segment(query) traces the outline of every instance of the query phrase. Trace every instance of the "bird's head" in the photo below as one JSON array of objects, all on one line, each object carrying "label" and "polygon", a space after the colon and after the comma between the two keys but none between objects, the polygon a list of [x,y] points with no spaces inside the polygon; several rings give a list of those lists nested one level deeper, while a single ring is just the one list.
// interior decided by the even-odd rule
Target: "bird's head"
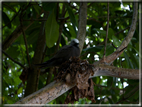
[{"label": "bird's head", "polygon": [[79,40],[77,39],[73,39],[70,44],[71,45],[79,46]]}]

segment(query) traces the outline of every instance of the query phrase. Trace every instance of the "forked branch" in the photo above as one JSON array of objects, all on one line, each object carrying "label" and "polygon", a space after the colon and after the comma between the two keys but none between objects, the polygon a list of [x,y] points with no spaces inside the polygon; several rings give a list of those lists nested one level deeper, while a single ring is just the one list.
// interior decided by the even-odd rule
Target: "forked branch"
[{"label": "forked branch", "polygon": [[123,41],[122,43],[116,51],[110,55],[106,57],[99,61],[101,63],[102,62],[106,62],[104,63],[110,64],[123,53],[125,47],[126,48],[127,47],[133,36],[136,28],[137,17],[138,11],[138,3],[134,3],[133,12],[133,16],[131,26],[127,36],[126,37]]}]

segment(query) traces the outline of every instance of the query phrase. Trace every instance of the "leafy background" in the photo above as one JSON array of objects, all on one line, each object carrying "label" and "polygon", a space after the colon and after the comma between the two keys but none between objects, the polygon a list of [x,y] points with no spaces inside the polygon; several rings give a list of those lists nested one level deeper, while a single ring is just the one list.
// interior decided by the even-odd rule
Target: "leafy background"
[{"label": "leafy background", "polygon": [[[27,5],[27,9],[23,11],[24,16],[22,19],[23,26],[27,26],[33,21],[32,25],[25,31],[25,36],[26,36],[30,60],[31,64],[32,63],[36,48],[40,29],[40,27],[43,21],[46,21],[45,25],[44,25],[46,41],[46,47],[45,56],[43,62],[51,58],[57,51],[57,44],[59,49],[63,46],[69,43],[70,39],[76,38],[78,29],[79,11],[80,3],[78,2],[65,3],[47,2],[30,2],[30,6],[28,2],[2,2],[2,42],[19,26],[21,22],[20,16],[21,10],[19,10]],[[107,15],[107,3],[91,2],[93,3],[87,3],[87,19],[86,34],[86,38],[82,52],[80,58],[88,60],[90,64],[102,58],[104,50],[104,40],[106,35]],[[113,77],[104,76],[101,76],[93,78],[96,104],[139,104],[139,80],[134,80],[124,79]],[[107,47],[106,56],[114,52],[120,45],[123,40],[127,35],[132,21],[133,5],[132,3],[124,3],[118,2],[114,3],[112,1],[109,5],[109,11],[110,13],[108,39]],[[12,104],[24,97],[27,82],[23,84],[19,77],[23,70],[23,68],[11,60],[3,54],[2,59],[2,104]],[[132,39],[127,48],[122,55],[113,62],[113,65],[117,67],[136,69],[140,68],[139,67],[139,22],[137,22],[136,29],[135,33]],[[24,42],[23,33],[4,51],[11,57],[25,66],[29,66],[28,59],[27,61],[26,47]],[[49,73],[45,72],[39,76],[39,80],[38,89],[43,88],[47,83]],[[50,102],[50,104],[55,104],[64,103],[66,97],[68,92],[67,92],[56,99]],[[74,102],[74,103],[79,104],[92,104],[92,102],[86,98],[84,98]],[[43,20],[44,12],[48,12],[48,16],[47,20]],[[61,29],[60,27],[63,18],[65,18],[66,19]],[[54,74],[50,75],[52,76],[49,82],[53,81]],[[65,10],[65,15],[63,16],[61,11]],[[58,41],[59,39],[60,36],[60,41]]]}]

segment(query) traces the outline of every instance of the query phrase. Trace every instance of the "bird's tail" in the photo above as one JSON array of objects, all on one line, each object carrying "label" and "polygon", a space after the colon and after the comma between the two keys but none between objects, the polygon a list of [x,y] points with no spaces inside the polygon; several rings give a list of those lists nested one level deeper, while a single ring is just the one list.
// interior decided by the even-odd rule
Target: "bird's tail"
[{"label": "bird's tail", "polygon": [[49,61],[39,64],[35,64],[33,65],[40,67],[38,68],[43,68],[51,66],[50,61],[49,59]]}]

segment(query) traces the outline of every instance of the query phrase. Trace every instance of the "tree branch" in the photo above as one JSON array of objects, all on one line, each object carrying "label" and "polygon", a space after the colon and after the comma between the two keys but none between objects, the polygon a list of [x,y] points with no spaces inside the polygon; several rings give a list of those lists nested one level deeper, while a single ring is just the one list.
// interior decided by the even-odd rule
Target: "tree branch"
[{"label": "tree branch", "polygon": [[19,65],[23,68],[25,68],[25,66],[20,63],[19,62],[15,60],[10,56],[3,50],[2,51],[4,54],[6,56],[14,62]]},{"label": "tree branch", "polygon": [[66,85],[63,81],[59,82],[57,82],[53,81],[53,82],[41,89],[34,93],[30,95],[15,103],[16,104],[45,104],[51,101],[64,93],[76,85],[74,84],[70,86]]},{"label": "tree branch", "polygon": [[[18,104],[45,104],[55,99],[70,89],[76,85],[76,83],[69,85],[62,81],[58,82],[53,81],[53,82],[48,85],[45,87],[24,98],[17,102],[15,103]],[[91,70],[95,73],[89,77],[92,78],[98,76],[109,76],[122,78],[133,79],[140,79],[139,70],[135,69],[131,69],[119,68],[112,66],[101,64],[98,65],[94,64],[95,65],[90,65]],[[106,60],[108,63],[112,63],[123,51],[120,50],[122,50],[127,46],[131,39],[134,33],[136,27],[137,15],[137,3],[135,3],[134,8],[133,19],[130,30],[127,36],[124,40],[120,47],[116,50],[115,54],[109,55],[111,56],[105,57],[108,59]],[[79,23],[79,27],[78,36],[77,36],[81,44],[80,46],[80,50],[82,50],[85,38],[86,30],[86,17],[87,3],[82,3],[81,7],[80,5]],[[113,59],[111,58],[112,56],[113,58]]]},{"label": "tree branch", "polygon": [[[131,40],[134,34],[136,27],[137,18],[138,8],[138,3],[134,3],[133,11],[134,9],[133,14],[132,23],[129,31],[127,36],[123,41],[120,47],[113,53],[105,58],[105,63],[110,64],[123,53],[124,50],[127,46]],[[100,62],[100,63],[104,61],[102,58],[99,62]]]},{"label": "tree branch", "polygon": [[108,18],[107,23],[107,29],[105,42],[104,55],[103,57],[105,57],[106,52],[107,40],[108,36],[109,24],[109,1],[107,5],[108,6],[107,9],[108,7],[107,12],[107,17],[108,15],[107,20]]},{"label": "tree branch", "polygon": [[[45,23],[47,22],[43,21],[41,24],[39,36],[38,35],[37,47],[36,47],[34,56],[33,60],[33,64],[41,63],[42,59],[42,58],[46,44],[45,41]],[[39,76],[40,74],[40,70],[36,67],[31,66],[31,69],[33,69],[29,72],[28,77],[27,84],[25,92],[25,96],[26,96],[36,91],[37,91],[38,83]],[[43,19],[47,19],[48,15],[45,11]]]},{"label": "tree branch", "polygon": [[79,39],[80,43],[79,42],[80,53],[82,51],[85,39],[86,34],[86,30],[87,16],[87,3],[85,2],[81,3],[80,2],[79,16],[79,20],[78,31],[77,38]]},{"label": "tree branch", "polygon": [[139,89],[139,86],[136,87],[127,94],[120,100],[117,102],[115,103],[118,104],[125,101],[130,97],[134,95]]},{"label": "tree branch", "polygon": [[21,9],[22,11],[19,17],[20,23],[22,28],[21,28],[23,35],[24,40],[26,48],[27,59],[29,64],[29,67],[31,67],[30,59],[29,54],[27,41],[24,30],[23,29],[23,19],[24,15],[23,17],[23,11],[26,9]]},{"label": "tree branch", "polygon": [[131,26],[129,26],[116,33],[115,32],[115,36],[119,34],[129,28]]},{"label": "tree branch", "polygon": [[98,76],[109,76],[121,78],[134,79],[139,79],[139,70],[137,69],[132,69],[120,68],[113,66],[112,66],[101,64],[97,65],[94,65],[93,69],[94,73],[94,75],[90,77],[90,78]]},{"label": "tree branch", "polygon": [[16,13],[17,13],[14,9],[7,4],[5,3],[2,4],[4,5],[10,8],[10,9]]},{"label": "tree branch", "polygon": [[16,13],[12,19],[11,21],[6,24],[4,24],[6,25],[1,28],[3,28],[10,24],[18,15],[21,9],[20,8],[18,12],[16,12]]},{"label": "tree branch", "polygon": [[[77,84],[74,84],[76,83],[68,85],[64,82],[62,81],[56,82],[54,81],[45,87],[30,95],[15,103],[18,104],[44,104],[48,103],[53,100],[60,96],[61,95],[66,92]],[[131,69],[119,68],[113,66],[105,65],[99,64],[101,65],[90,65],[91,68],[94,73],[94,75],[89,77],[91,78],[99,76],[110,76],[122,78],[135,79],[139,79],[139,70],[135,69]]]},{"label": "tree branch", "polygon": [[[6,38],[2,44],[3,51],[4,50],[5,50],[18,38],[22,33],[22,26],[21,25],[17,27],[11,34],[11,35]],[[25,31],[27,29],[31,26],[33,22],[32,22],[27,26],[23,26],[23,30]]]}]

